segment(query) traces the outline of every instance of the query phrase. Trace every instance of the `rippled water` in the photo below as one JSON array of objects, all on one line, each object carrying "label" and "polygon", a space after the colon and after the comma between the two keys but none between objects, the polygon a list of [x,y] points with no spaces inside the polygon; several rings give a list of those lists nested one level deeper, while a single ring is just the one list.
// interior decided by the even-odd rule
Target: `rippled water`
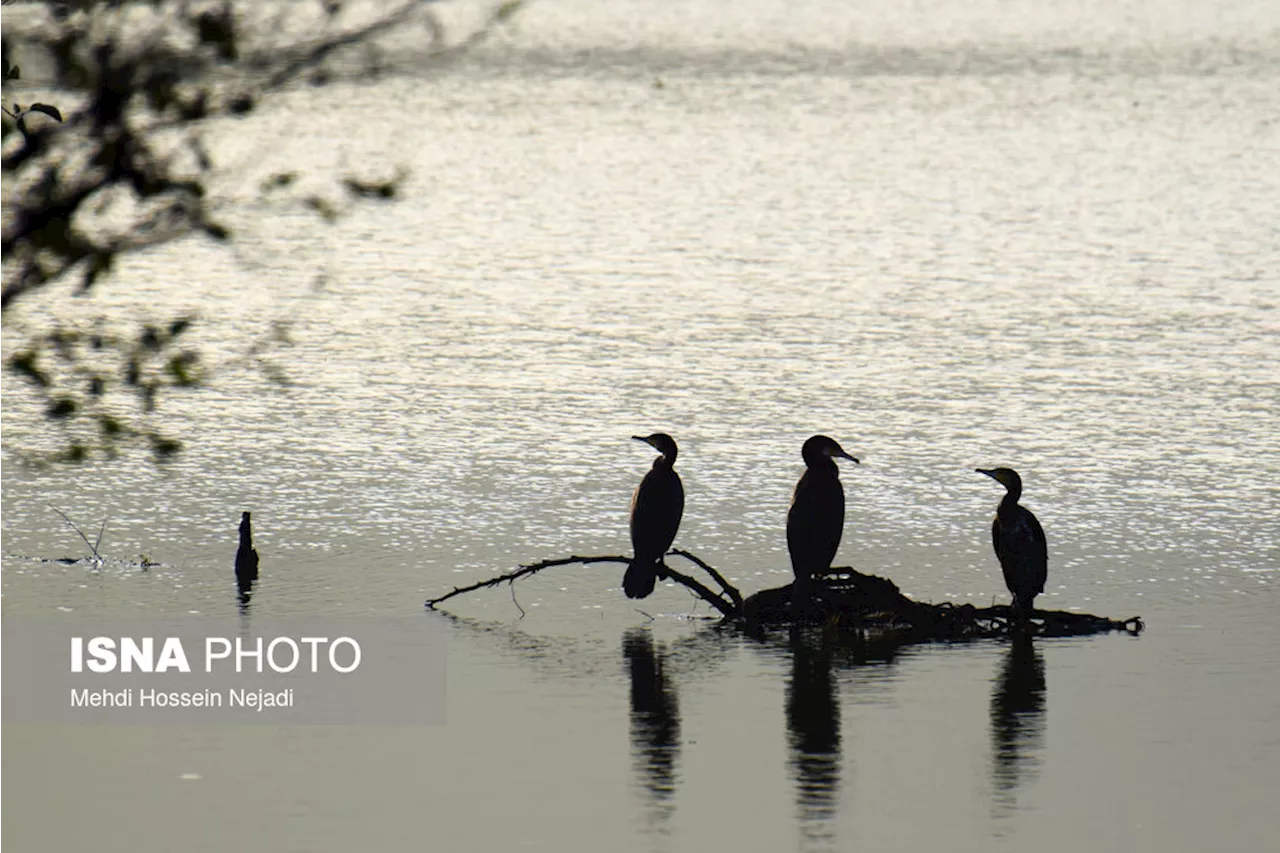
[{"label": "rippled water", "polygon": [[[1280,375],[1276,367],[1280,271],[1280,17],[1270,3],[929,3],[872,5],[684,2],[531,5],[508,32],[443,68],[404,60],[380,82],[295,92],[219,134],[225,199],[245,214],[235,255],[192,242],[132,261],[92,302],[18,307],[5,332],[56,313],[200,310],[200,343],[224,361],[281,321],[293,344],[272,358],[294,382],[282,391],[252,370],[225,370],[212,389],[164,402],[192,448],[162,469],[136,457],[43,474],[6,459],[3,488],[5,612],[228,612],[234,531],[240,509],[253,510],[264,573],[255,613],[415,612],[426,595],[542,557],[626,551],[626,506],[650,454],[627,436],[662,428],[678,437],[688,505],[678,540],[751,591],[787,581],[783,520],[804,437],[827,431],[865,463],[843,473],[851,507],[839,561],[887,576],[923,600],[1005,600],[986,532],[1000,490],[972,468],[1014,465],[1050,539],[1048,606],[1148,620],[1143,637],[875,650],[746,640],[679,617],[706,608],[667,588],[645,602],[653,623],[622,599],[615,567],[563,568],[518,586],[523,622],[503,589],[460,602],[450,647],[450,725],[427,730],[293,729],[28,730],[7,739],[6,770],[28,781],[9,798],[3,837],[21,849],[308,849],[886,848],[1264,850],[1280,833],[1271,803],[1280,788],[1275,604],[1280,557]],[[360,209],[331,227],[256,194],[262,176],[301,164],[316,186],[334,169],[410,168],[402,202]],[[112,565],[100,572],[25,559],[81,553],[52,504],[88,527],[109,516],[104,553],[164,563],[147,574]],[[19,382],[4,376],[5,443],[40,445]]]}]

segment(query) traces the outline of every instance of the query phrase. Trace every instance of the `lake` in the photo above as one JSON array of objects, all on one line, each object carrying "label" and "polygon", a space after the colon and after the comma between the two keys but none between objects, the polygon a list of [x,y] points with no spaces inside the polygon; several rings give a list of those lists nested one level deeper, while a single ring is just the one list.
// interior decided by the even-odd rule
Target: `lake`
[{"label": "lake", "polygon": [[[19,377],[4,373],[3,582],[4,616],[414,620],[447,638],[447,722],[431,726],[10,726],[5,739],[5,844],[24,851],[771,850],[1269,850],[1280,836],[1280,368],[1280,7],[1268,2],[776,2],[565,2],[532,4],[490,40],[444,63],[401,49],[380,78],[291,91],[210,134],[234,250],[191,240],[129,259],[90,299],[22,303],[6,315],[5,346],[49,317],[200,317],[191,334],[216,372],[208,388],[163,399],[158,422],[189,446],[165,465],[139,453],[52,470],[23,467],[12,449],[54,446]],[[678,439],[687,506],[677,540],[748,593],[790,582],[784,521],[805,438],[826,432],[863,463],[841,468],[849,509],[837,563],[891,578],[914,599],[982,605],[1008,600],[988,531],[1001,489],[974,468],[1016,467],[1049,540],[1049,581],[1037,606],[1146,621],[1144,634],[883,647],[775,633],[761,640],[715,627],[708,606],[669,584],[639,603],[622,596],[620,565],[565,566],[425,612],[423,599],[543,558],[628,553],[627,503],[654,454],[629,436],[663,430]],[[408,170],[398,201],[354,206],[334,224],[258,190],[269,175],[296,170],[304,192],[330,193],[333,175],[383,176]],[[251,510],[263,575],[242,617],[231,568],[242,510]],[[88,552],[54,507],[93,535],[104,518],[103,568],[38,561]],[[276,340],[258,360],[242,358],[253,340]]]}]

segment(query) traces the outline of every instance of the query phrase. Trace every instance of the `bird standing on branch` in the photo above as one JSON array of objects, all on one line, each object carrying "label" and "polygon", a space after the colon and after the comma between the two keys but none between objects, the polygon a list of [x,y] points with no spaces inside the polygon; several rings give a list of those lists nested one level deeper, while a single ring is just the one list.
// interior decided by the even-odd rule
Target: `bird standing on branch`
[{"label": "bird standing on branch", "polygon": [[653,592],[664,556],[673,542],[681,521],[684,505],[684,492],[680,477],[673,469],[678,451],[675,439],[664,433],[655,433],[648,436],[635,436],[631,438],[650,444],[660,453],[634,493],[631,504],[630,531],[634,555],[624,575],[623,588],[628,598],[644,598]]},{"label": "bird standing on branch", "polygon": [[845,452],[835,440],[824,435],[815,435],[806,441],[801,451],[807,468],[797,484],[787,517],[787,544],[796,580],[793,590],[793,603],[806,599],[811,593],[812,578],[829,570],[841,540],[845,511],[845,498],[835,458],[844,458],[858,464],[858,459]]},{"label": "bird standing on branch", "polygon": [[1020,475],[1011,468],[1000,467],[993,469],[974,469],[979,473],[990,477],[1006,487],[1006,494],[999,505],[992,526],[992,542],[1001,567],[1006,585],[1013,596],[1013,608],[1023,619],[1031,615],[1034,598],[1044,590],[1047,574],[1047,540],[1040,524],[1033,512],[1017,504],[1023,490]]}]

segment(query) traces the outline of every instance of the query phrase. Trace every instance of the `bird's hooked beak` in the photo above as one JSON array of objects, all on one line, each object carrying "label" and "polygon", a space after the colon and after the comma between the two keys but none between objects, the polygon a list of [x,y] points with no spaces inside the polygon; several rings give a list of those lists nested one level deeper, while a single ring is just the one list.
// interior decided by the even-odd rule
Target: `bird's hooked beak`
[{"label": "bird's hooked beak", "polygon": [[643,436],[632,436],[633,439],[640,441],[649,445],[654,449],[665,456],[666,452],[657,440],[657,435]]},{"label": "bird's hooked beak", "polygon": [[1005,482],[998,473],[998,472],[992,469],[982,469],[973,469],[978,473],[983,474],[995,480],[1001,484],[1007,486]]},{"label": "bird's hooked beak", "polygon": [[860,461],[855,457],[849,454],[839,447],[830,451],[828,455],[834,457],[840,457],[851,461],[856,464],[860,464]]}]

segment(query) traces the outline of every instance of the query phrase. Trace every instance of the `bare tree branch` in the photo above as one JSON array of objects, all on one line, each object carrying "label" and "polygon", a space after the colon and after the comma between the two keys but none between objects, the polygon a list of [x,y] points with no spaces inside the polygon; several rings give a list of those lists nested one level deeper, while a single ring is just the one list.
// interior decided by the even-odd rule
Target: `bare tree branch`
[{"label": "bare tree branch", "polygon": [[[674,549],[667,554],[681,556],[706,570],[724,590],[728,598],[716,594],[695,579],[659,564],[658,577],[675,581],[712,605],[727,620],[740,621],[759,629],[808,623],[834,626],[849,633],[899,637],[903,643],[1002,637],[1025,633],[1043,636],[1080,636],[1115,631],[1138,635],[1146,628],[1140,616],[1119,621],[1080,612],[1036,610],[1026,619],[1006,605],[984,606],[920,603],[902,594],[891,580],[855,571],[847,567],[837,567],[814,579],[816,587],[805,607],[797,611],[792,602],[793,584],[762,590],[745,599],[716,569],[686,550]],[[460,594],[518,580],[555,566],[607,562],[630,564],[630,558],[620,555],[557,558],[523,566],[518,570],[464,587],[455,587],[451,592],[425,602],[429,610]]]},{"label": "bare tree branch", "polygon": [[498,585],[502,583],[513,583],[520,578],[530,576],[550,567],[573,564],[589,564],[603,562],[629,563],[630,559],[622,556],[601,556],[587,557],[571,556],[566,558],[547,560],[532,564],[520,566],[517,570],[463,587],[456,587],[450,592],[442,596],[425,601],[425,606],[429,609],[435,609],[440,604],[458,595]]},{"label": "bare tree branch", "polygon": [[[100,555],[95,545],[89,541],[82,531],[77,527],[65,513],[50,504],[50,508],[59,514],[64,520],[80,537],[91,550],[96,561],[101,564],[106,562]],[[105,527],[105,518],[103,522],[103,527]],[[100,532],[99,539],[102,536]]]},{"label": "bare tree branch", "polygon": [[[516,580],[530,576],[551,567],[573,564],[589,564],[609,562],[627,565],[631,562],[630,558],[622,555],[605,555],[584,557],[578,556],[548,560],[522,566],[514,571],[464,587],[455,587],[450,593],[424,602],[427,609],[435,609],[440,604],[458,595],[506,583],[513,584]],[[696,580],[662,565],[658,570],[661,577],[673,580],[689,589],[718,610],[725,617],[735,617],[739,611],[735,605],[716,594]],[[695,556],[694,561],[705,566]]]},{"label": "bare tree branch", "polygon": [[733,601],[736,607],[741,611],[743,600],[740,592],[730,584],[726,580],[718,571],[695,555],[683,549],[672,549],[668,554],[682,557],[694,563],[705,571],[719,584],[721,588]]}]

